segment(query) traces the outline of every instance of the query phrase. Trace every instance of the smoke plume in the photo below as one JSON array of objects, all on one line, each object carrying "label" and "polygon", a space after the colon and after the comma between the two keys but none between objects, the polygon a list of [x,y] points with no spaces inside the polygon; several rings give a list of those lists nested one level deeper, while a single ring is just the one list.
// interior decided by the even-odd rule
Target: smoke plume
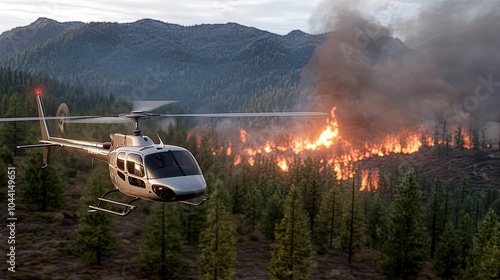
[{"label": "smoke plume", "polygon": [[[398,10],[388,4],[373,8],[373,2],[361,1],[349,1],[333,4],[327,0],[310,21],[314,30],[327,32],[327,39],[315,52],[303,75],[303,81],[313,86],[315,109],[326,111],[335,106],[341,134],[355,142],[375,141],[385,135],[407,129],[425,127],[433,129],[435,123],[446,121],[452,130],[459,125],[480,127],[484,122],[500,120],[500,9],[500,1],[440,1],[436,4],[418,7],[409,2],[401,2]],[[389,11],[391,18],[380,17]],[[370,15],[366,10],[377,11]]]}]

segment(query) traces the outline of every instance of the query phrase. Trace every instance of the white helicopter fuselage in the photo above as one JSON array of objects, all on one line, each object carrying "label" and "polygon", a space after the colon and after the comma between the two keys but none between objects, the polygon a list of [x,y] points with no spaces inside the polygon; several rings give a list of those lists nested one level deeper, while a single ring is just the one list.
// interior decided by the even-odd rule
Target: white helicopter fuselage
[{"label": "white helicopter fuselage", "polygon": [[206,190],[206,183],[201,171],[196,161],[192,155],[188,150],[181,147],[171,145],[155,144],[148,136],[138,136],[118,134],[111,134],[112,141],[108,158],[109,172],[111,180],[115,187],[125,194],[130,196],[148,200],[169,202],[172,201],[181,201],[196,198],[204,194]]}]

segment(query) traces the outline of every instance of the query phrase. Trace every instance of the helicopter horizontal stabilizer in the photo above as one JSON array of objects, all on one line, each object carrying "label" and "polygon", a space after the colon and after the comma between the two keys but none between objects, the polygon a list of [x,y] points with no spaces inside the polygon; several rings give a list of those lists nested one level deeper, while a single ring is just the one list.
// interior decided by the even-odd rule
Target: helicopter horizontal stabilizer
[{"label": "helicopter horizontal stabilizer", "polygon": [[15,147],[19,149],[32,148],[47,147],[51,147],[60,146],[59,144],[46,143],[48,144],[41,144],[25,145],[20,145]]}]

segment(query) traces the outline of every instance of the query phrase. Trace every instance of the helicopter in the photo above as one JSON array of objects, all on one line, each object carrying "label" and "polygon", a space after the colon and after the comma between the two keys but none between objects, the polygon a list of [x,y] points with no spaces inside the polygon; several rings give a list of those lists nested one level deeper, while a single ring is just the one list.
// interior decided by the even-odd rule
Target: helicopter
[{"label": "helicopter", "polygon": [[[57,148],[91,158],[106,163],[108,167],[110,179],[115,188],[104,193],[98,200],[97,205],[89,205],[88,213],[100,211],[120,216],[125,216],[138,207],[133,202],[140,200],[145,200],[161,202],[177,202],[198,207],[209,199],[205,194],[207,186],[204,176],[195,158],[190,151],[182,147],[164,144],[158,134],[160,144],[156,144],[147,136],[142,135],[142,131],[139,125],[140,121],[156,117],[214,117],[218,118],[239,117],[278,117],[323,116],[329,114],[320,112],[274,112],[252,113],[222,113],[200,114],[157,114],[149,112],[162,106],[176,101],[141,101],[142,107],[128,113],[104,116],[76,116],[48,117],[42,100],[42,90],[36,89],[36,96],[38,117],[0,118],[0,122],[7,121],[27,121],[40,120],[41,138],[38,144],[17,146],[17,148],[42,148],[42,168],[47,168],[52,148]],[[97,142],[54,137],[51,131],[48,120],[59,119],[59,125],[68,120],[77,123],[92,123],[117,122],[112,119],[131,121],[135,124],[132,135],[126,135],[119,133],[110,133],[110,142]],[[118,201],[106,198],[110,193],[118,192],[133,198],[125,202]],[[114,210],[108,207],[104,207],[103,203],[109,203],[122,210]],[[198,199],[198,202],[191,202],[192,199]]]}]

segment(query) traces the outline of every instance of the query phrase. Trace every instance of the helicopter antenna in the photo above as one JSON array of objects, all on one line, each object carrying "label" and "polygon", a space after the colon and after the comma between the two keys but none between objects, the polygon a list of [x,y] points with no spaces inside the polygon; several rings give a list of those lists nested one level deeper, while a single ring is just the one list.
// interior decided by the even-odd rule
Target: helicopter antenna
[{"label": "helicopter antenna", "polygon": [[163,148],[164,148],[165,145],[162,140],[158,133],[156,133],[159,139],[160,143],[160,147]]}]

